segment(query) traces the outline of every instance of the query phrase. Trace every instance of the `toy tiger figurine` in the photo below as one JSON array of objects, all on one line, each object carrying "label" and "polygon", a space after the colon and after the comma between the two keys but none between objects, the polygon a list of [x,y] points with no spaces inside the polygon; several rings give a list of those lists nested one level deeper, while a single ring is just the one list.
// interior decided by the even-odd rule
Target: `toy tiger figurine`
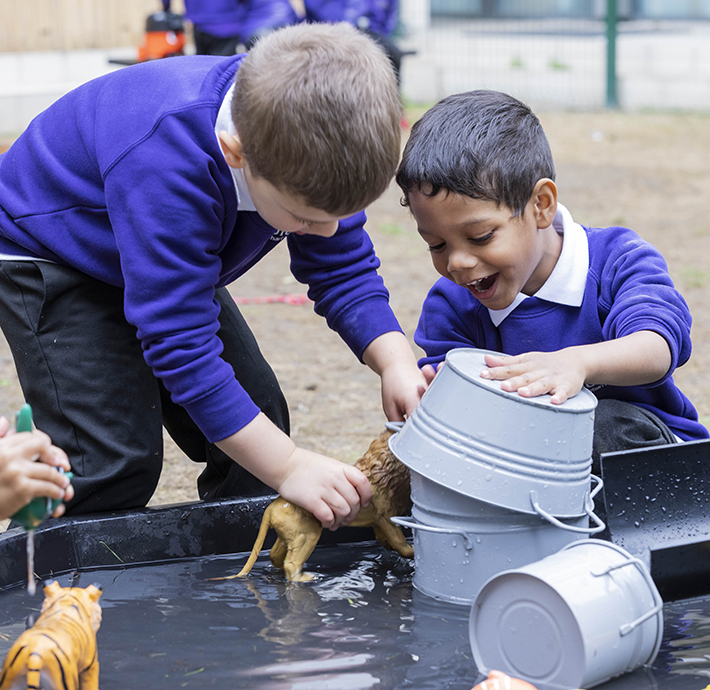
[{"label": "toy tiger figurine", "polygon": [[0,690],[98,690],[99,666],[97,654],[96,633],[101,623],[102,613],[98,601],[102,590],[94,584],[86,588],[63,588],[54,580],[44,586],[45,597],[38,620],[33,626],[22,633],[7,654],[0,677]]},{"label": "toy tiger figurine", "polygon": [[[406,540],[400,528],[390,521],[391,517],[408,513],[412,506],[409,469],[396,458],[389,449],[388,440],[393,432],[385,429],[379,437],[372,441],[367,451],[355,464],[369,479],[372,489],[372,497],[368,507],[361,507],[356,516],[346,527],[373,527],[376,537],[385,547],[396,551],[405,558],[413,558],[413,549]],[[308,511],[279,497],[265,509],[256,542],[246,564],[238,575],[208,579],[221,580],[247,576],[256,561],[270,527],[279,535],[270,552],[271,563],[277,568],[283,569],[288,580],[301,582],[313,579],[313,575],[302,571],[302,567],[317,545],[322,532],[321,523]]]}]

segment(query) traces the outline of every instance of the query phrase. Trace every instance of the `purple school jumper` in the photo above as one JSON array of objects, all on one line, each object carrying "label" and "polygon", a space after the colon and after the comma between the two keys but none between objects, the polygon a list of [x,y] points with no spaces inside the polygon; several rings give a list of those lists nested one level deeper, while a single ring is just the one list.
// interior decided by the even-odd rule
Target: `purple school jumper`
[{"label": "purple school jumper", "polygon": [[185,0],[185,17],[201,30],[211,35],[222,38],[238,36],[245,41],[255,35],[259,34],[262,29],[285,26],[297,23],[298,17],[288,0]]},{"label": "purple school jumper", "polygon": [[628,228],[613,227],[604,229],[584,228],[588,240],[589,266],[580,306],[570,306],[532,297],[525,298],[495,327],[488,309],[465,288],[441,277],[426,298],[414,339],[426,352],[426,357],[420,360],[420,366],[441,362],[449,350],[462,347],[474,347],[515,355],[533,351],[549,352],[572,346],[594,343],[617,338],[642,330],[656,331],[668,341],[672,358],[670,370],[660,381],[644,386],[595,386],[590,388],[599,399],[609,398],[631,403],[656,413],[681,440],[696,440],[708,437],[708,431],[699,423],[696,409],[675,385],[671,373],[690,358],[691,348],[690,333],[691,317],[686,303],[674,287],[663,258],[657,250]]},{"label": "purple school jumper", "polygon": [[379,35],[390,36],[395,30],[398,18],[398,0],[304,0],[307,21],[316,22],[346,22]]},{"label": "purple school jumper", "polygon": [[[0,250],[2,254],[38,257],[71,267],[108,284],[125,288],[125,315],[136,328],[148,364],[212,443],[241,430],[259,411],[236,380],[230,366],[220,358],[221,343],[216,334],[219,327],[215,288],[231,283],[265,256],[283,238],[255,212],[239,211],[232,174],[219,147],[214,129],[218,110],[243,57],[186,56],[154,61],[122,69],[78,87],[37,117],[6,153],[0,155]],[[292,273],[307,285],[316,310],[359,357],[374,338],[400,328],[388,304],[388,293],[377,271],[379,262],[364,227],[364,212],[342,221],[335,237],[288,236]]]}]

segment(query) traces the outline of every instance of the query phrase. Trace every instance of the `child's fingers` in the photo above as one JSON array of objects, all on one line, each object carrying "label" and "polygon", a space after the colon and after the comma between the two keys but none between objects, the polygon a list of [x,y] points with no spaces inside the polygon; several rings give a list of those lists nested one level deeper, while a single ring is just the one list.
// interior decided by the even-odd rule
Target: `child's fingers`
[{"label": "child's fingers", "polygon": [[431,364],[425,364],[421,370],[427,384],[430,385],[434,379],[437,372]]},{"label": "child's fingers", "polygon": [[48,486],[54,487],[59,491],[54,491],[50,497],[55,498],[63,498],[66,490],[70,485],[70,480],[66,475],[59,472],[51,466],[43,463],[32,463],[26,473],[29,479],[39,482]]},{"label": "child's fingers", "polygon": [[365,474],[355,467],[346,464],[343,469],[350,485],[354,488],[357,493],[357,504],[365,507],[369,505],[372,495],[372,489],[369,481]]},{"label": "child's fingers", "polygon": [[32,461],[38,460],[54,467],[61,467],[66,471],[70,470],[68,458],[65,452],[59,448],[52,445],[49,436],[43,432],[36,430],[32,432],[23,432],[9,435],[3,439],[3,451],[5,456],[26,459]]},{"label": "child's fingers", "polygon": [[321,524],[324,529],[329,529],[335,522],[335,516],[329,505],[325,500],[321,500],[314,505],[310,509],[314,516]]},{"label": "child's fingers", "polygon": [[0,416],[0,438],[6,435],[10,429],[9,420],[4,416]]}]

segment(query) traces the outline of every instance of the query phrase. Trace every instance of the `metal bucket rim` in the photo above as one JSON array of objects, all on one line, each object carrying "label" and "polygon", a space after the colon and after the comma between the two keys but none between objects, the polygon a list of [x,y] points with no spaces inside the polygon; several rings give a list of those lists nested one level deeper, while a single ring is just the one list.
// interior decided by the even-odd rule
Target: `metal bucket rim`
[{"label": "metal bucket rim", "polygon": [[[553,405],[547,400],[552,396],[546,395],[533,398],[525,398],[514,392],[510,392],[491,386],[489,381],[474,377],[461,369],[461,365],[455,362],[456,358],[460,358],[463,352],[468,351],[499,356],[510,356],[497,351],[475,348],[456,348],[448,351],[445,357],[445,362],[457,375],[483,389],[507,399],[519,401],[532,406],[550,410],[556,413],[563,413],[576,415],[594,411],[599,401],[589,389],[583,388],[574,396],[560,405]],[[567,403],[572,400],[578,401],[586,398],[588,405],[573,409],[572,405]]]}]

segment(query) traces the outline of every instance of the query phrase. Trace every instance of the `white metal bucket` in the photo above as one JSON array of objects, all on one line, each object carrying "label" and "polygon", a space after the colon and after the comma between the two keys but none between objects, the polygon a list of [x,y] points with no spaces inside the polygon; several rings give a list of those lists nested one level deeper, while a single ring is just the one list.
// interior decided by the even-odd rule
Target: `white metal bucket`
[{"label": "white metal bucket", "polygon": [[495,669],[528,681],[541,690],[568,690],[572,688],[589,688],[654,661],[660,646],[663,629],[662,600],[644,564],[611,542],[590,539],[572,543],[557,553],[525,566],[493,576],[481,589],[471,610],[469,631],[472,651],[478,670],[485,673]]},{"label": "white metal bucket", "polygon": [[415,567],[413,584],[421,592],[437,599],[457,604],[470,605],[481,587],[490,577],[502,571],[524,565],[552,554],[571,542],[588,537],[590,532],[588,515],[550,523],[546,518],[494,506],[463,495],[436,484],[415,472],[411,472],[412,518],[400,517],[391,518],[395,523],[413,529]]},{"label": "white metal bucket", "polygon": [[530,514],[543,513],[560,517],[578,517],[586,513],[589,501],[593,424],[596,399],[587,389],[560,405],[550,404],[550,396],[527,398],[501,390],[500,382],[480,379],[480,372],[486,367],[484,357],[489,351],[463,348],[449,351],[444,364],[418,405],[399,432],[390,437],[389,445],[396,457],[412,470],[447,488],[470,497],[501,507]]}]

